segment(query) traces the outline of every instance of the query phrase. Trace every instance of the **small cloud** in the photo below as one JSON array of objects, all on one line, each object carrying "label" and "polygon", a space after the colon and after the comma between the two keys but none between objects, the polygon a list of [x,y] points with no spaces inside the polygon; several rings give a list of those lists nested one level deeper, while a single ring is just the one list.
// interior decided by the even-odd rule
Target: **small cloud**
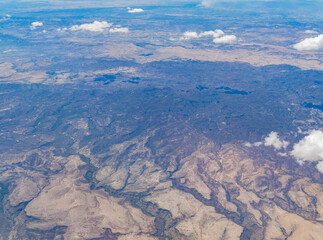
[{"label": "small cloud", "polygon": [[293,46],[294,48],[300,51],[321,50],[323,50],[323,34],[318,35],[320,36],[310,38],[306,38],[306,39],[298,43]]},{"label": "small cloud", "polygon": [[218,29],[217,29],[213,31],[205,31],[200,33],[199,36],[200,37],[209,36],[213,36],[211,37],[217,38],[225,34],[224,33],[222,30]]},{"label": "small cloud", "polygon": [[252,144],[254,145],[252,146],[258,147],[262,145],[264,143],[262,142],[256,142]]},{"label": "small cloud", "polygon": [[[293,150],[291,151],[291,155],[295,157],[300,164],[301,164],[305,161],[323,161],[323,131],[319,130],[313,130],[310,134],[306,136],[301,140],[293,146]],[[321,162],[319,166],[323,165]]]},{"label": "small cloud", "polygon": [[201,1],[201,5],[202,5],[206,7],[211,7],[212,5],[215,1],[216,0],[203,0]]},{"label": "small cloud", "polygon": [[57,31],[60,32],[66,32],[64,31],[69,30],[65,27],[63,28],[58,28]]},{"label": "small cloud", "polygon": [[135,9],[128,8],[128,13],[139,13],[144,12],[144,10],[140,8],[133,8]]},{"label": "small cloud", "polygon": [[[323,130],[313,130],[305,133],[309,135],[307,135],[297,143],[293,144],[293,150],[289,152],[287,151],[277,152],[278,155],[285,157],[292,156],[296,159],[299,164],[303,164],[306,161],[318,162],[316,168],[323,174]],[[282,140],[279,136],[277,132],[272,131],[264,140],[263,142],[258,142],[252,143],[248,142],[244,143],[244,146],[249,147],[255,147],[264,144],[264,146],[273,146],[277,150],[286,149],[290,142]],[[306,132],[302,131],[302,134]]]},{"label": "small cloud", "polygon": [[37,29],[35,28],[43,26],[43,23],[38,21],[34,22],[31,23],[31,28],[30,26],[31,30]]},{"label": "small cloud", "polygon": [[305,33],[308,34],[318,34],[318,32],[313,30],[306,30]]},{"label": "small cloud", "polygon": [[197,32],[187,31],[185,33],[184,31],[183,37],[180,39],[187,40],[194,38],[199,38],[199,34],[198,36]]},{"label": "small cloud", "polygon": [[102,32],[107,28],[108,28],[112,26],[112,24],[105,21],[100,22],[98,21],[94,21],[93,23],[78,25],[73,25],[72,27],[68,28],[73,31],[85,31],[98,32]]},{"label": "small cloud", "polygon": [[9,49],[2,52],[5,53],[9,53],[15,51],[11,49]]},{"label": "small cloud", "polygon": [[279,150],[283,148],[286,149],[289,144],[289,142],[285,141],[280,139],[278,133],[276,132],[272,132],[265,138],[264,143],[264,145],[267,146],[272,146],[277,150]]},{"label": "small cloud", "polygon": [[5,21],[11,18],[12,16],[8,14],[7,14],[1,19],[0,20]]},{"label": "small cloud", "polygon": [[128,33],[129,31],[129,29],[125,27],[121,27],[119,28],[113,28],[109,30],[109,32],[114,33]]},{"label": "small cloud", "polygon": [[181,40],[189,40],[194,38],[211,37],[216,38],[221,36],[225,34],[224,33],[222,30],[218,29],[217,29],[213,31],[204,31],[198,34],[197,32],[189,31],[184,32],[183,37],[182,36]]},{"label": "small cloud", "polygon": [[316,167],[319,172],[323,173],[323,161],[320,161],[316,166]]},{"label": "small cloud", "polygon": [[[254,142],[256,143],[250,143],[248,142],[244,144],[247,147],[258,147],[262,145],[267,146],[267,147],[270,146],[274,147],[276,150],[285,149],[286,149],[289,144],[289,142],[287,141],[281,140],[277,132],[272,131],[267,137],[265,137],[264,141]],[[282,156],[283,156],[282,154],[286,155],[283,153],[277,153]]]},{"label": "small cloud", "polygon": [[247,142],[243,144],[245,145],[243,146],[250,147],[258,147],[264,143],[262,142],[257,142],[253,143]]},{"label": "small cloud", "polygon": [[218,29],[215,30],[207,31],[200,32],[199,35],[197,32],[189,31],[184,32],[183,37],[180,38],[180,40],[185,40],[196,39],[206,37],[213,37],[213,42],[216,43],[235,43],[233,42],[237,41],[237,37],[233,35],[225,35],[225,34],[222,30]]},{"label": "small cloud", "polygon": [[234,35],[224,35],[224,36],[217,38],[213,39],[213,42],[217,44],[222,43],[233,43],[237,41],[237,37]]},{"label": "small cloud", "polygon": [[289,155],[285,152],[278,152],[277,154],[281,156],[287,157]]}]

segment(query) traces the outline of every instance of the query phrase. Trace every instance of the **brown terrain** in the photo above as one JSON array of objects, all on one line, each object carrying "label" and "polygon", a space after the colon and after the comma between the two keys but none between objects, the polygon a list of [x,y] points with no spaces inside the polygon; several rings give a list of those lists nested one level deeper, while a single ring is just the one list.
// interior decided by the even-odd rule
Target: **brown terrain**
[{"label": "brown terrain", "polygon": [[[319,1],[296,1],[290,2],[262,1],[222,3],[213,8],[202,6],[205,1],[117,1],[38,1],[30,0],[0,1],[0,240],[260,240],[323,240],[323,174],[317,166],[323,166],[322,156],[315,147],[311,156],[300,164],[299,155],[292,155],[293,147],[314,130],[323,131],[323,54],[317,42],[310,50],[295,49],[295,44],[322,34],[322,14],[315,6],[320,6]],[[281,147],[265,143],[265,137],[274,132],[280,136]],[[234,37],[234,41],[222,41],[209,31],[223,31],[223,36]],[[144,9],[138,13],[130,13],[128,7],[134,8],[136,4]],[[124,32],[117,31],[113,28],[127,28]],[[98,28],[103,23],[112,27]],[[186,37],[187,32],[193,33],[193,37]]]},{"label": "brown terrain", "polygon": [[[265,159],[256,159],[251,157],[250,150],[239,145],[229,144],[220,147],[210,140],[195,134],[184,139],[176,155],[169,156],[166,169],[154,162],[152,150],[147,146],[150,136],[142,136],[109,147],[108,154],[112,160],[102,165],[87,147],[79,148],[76,142],[72,148],[78,148],[79,154],[66,157],[54,157],[49,148],[47,152],[37,152],[38,159],[30,163],[30,152],[24,156],[10,156],[11,160],[27,165],[33,165],[35,169],[27,171],[20,167],[8,168],[1,175],[1,180],[15,178],[16,185],[7,199],[5,205],[9,212],[18,208],[23,210],[16,217],[9,239],[19,239],[24,230],[38,239],[303,239],[318,239],[322,236],[323,194],[322,185],[306,177],[289,174],[287,169]],[[190,146],[189,141],[191,137],[200,138],[198,146]],[[158,151],[167,158],[167,147],[161,146]],[[48,179],[45,172],[40,172],[36,169],[44,168],[53,173]],[[127,160],[120,163],[117,159],[125,154]],[[84,174],[91,168],[95,169],[90,177]],[[84,159],[91,159],[88,163],[82,161],[80,155]],[[185,155],[192,148],[196,149]],[[2,162],[2,170],[6,168]]]}]

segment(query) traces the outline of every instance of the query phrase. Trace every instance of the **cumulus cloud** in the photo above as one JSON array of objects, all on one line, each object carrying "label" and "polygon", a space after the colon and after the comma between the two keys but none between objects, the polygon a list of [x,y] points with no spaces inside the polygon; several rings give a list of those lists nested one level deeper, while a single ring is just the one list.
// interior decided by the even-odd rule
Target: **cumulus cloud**
[{"label": "cumulus cloud", "polygon": [[323,173],[323,130],[314,130],[306,132],[307,135],[297,143],[294,144],[292,151],[286,151],[286,149],[290,142],[282,140],[279,136],[278,133],[273,131],[261,142],[249,143],[251,142],[245,142],[244,145],[246,147],[257,147],[262,145],[267,146],[271,146],[278,150],[285,150],[281,152],[277,152],[277,154],[284,157],[291,156],[295,158],[299,164],[303,164],[306,161],[317,162],[316,169],[322,173]]},{"label": "cumulus cloud", "polygon": [[[291,151],[291,155],[295,157],[300,164],[301,164],[305,161],[319,161],[323,161],[323,131],[319,130],[313,130],[310,134],[306,136],[301,140],[293,146],[293,150]],[[323,164],[320,162],[320,168]]]},{"label": "cumulus cloud", "polygon": [[244,146],[249,147],[258,147],[262,145],[264,143],[262,142],[257,142],[253,143],[247,142],[244,144]]},{"label": "cumulus cloud", "polygon": [[[255,143],[246,142],[244,145],[247,147],[258,147],[262,145],[267,146],[267,147],[270,146],[274,147],[276,150],[285,149],[286,149],[290,142],[282,140],[279,136],[277,132],[272,131],[267,137],[265,137],[264,141],[255,142]],[[283,154],[285,157],[285,154],[283,153],[278,154],[281,155]]]},{"label": "cumulus cloud", "polygon": [[307,51],[312,50],[316,51],[319,50],[323,50],[323,34],[318,35],[320,36],[309,38],[307,38],[302,41],[298,43],[293,46],[294,48],[300,51]]},{"label": "cumulus cloud", "polygon": [[125,27],[116,28],[118,27],[114,28],[113,28],[109,30],[109,32],[114,33],[125,33],[129,32],[129,29]]},{"label": "cumulus cloud", "polygon": [[205,31],[200,33],[199,36],[202,37],[207,36],[211,36],[215,38],[217,38],[225,34],[224,33],[222,30],[218,29],[217,29],[213,31]]},{"label": "cumulus cloud", "polygon": [[57,31],[59,32],[63,32],[67,30],[67,28],[65,27],[63,28],[58,28]]},{"label": "cumulus cloud", "polygon": [[37,28],[38,27],[44,26],[43,25],[43,23],[42,22],[36,21],[37,22],[33,22],[32,21],[31,26],[30,28],[33,30]]},{"label": "cumulus cloud", "polygon": [[183,37],[180,39],[184,40],[188,40],[194,38],[199,38],[199,34],[197,32],[187,31],[185,33],[184,31]]},{"label": "cumulus cloud", "polygon": [[139,13],[144,12],[144,10],[140,8],[132,8],[134,9],[128,8],[128,13]]},{"label": "cumulus cloud", "polygon": [[288,156],[288,153],[284,152],[278,152],[277,154],[281,156],[286,157]]},{"label": "cumulus cloud", "polygon": [[262,145],[264,143],[260,142],[256,142],[252,144],[254,145],[252,146],[258,147]]},{"label": "cumulus cloud", "polygon": [[216,38],[221,36],[225,34],[224,33],[222,30],[218,29],[217,29],[213,31],[204,31],[198,34],[197,32],[189,31],[184,32],[183,37],[182,36],[181,40],[189,40],[195,38],[208,37],[212,37]]},{"label": "cumulus cloud", "polygon": [[105,21],[99,22],[101,21],[95,21],[92,23],[90,23],[78,25],[73,25],[72,27],[68,28],[65,27],[56,29],[59,32],[64,32],[68,30],[75,31],[84,31],[99,32],[103,32],[106,30],[111,33],[128,33],[129,31],[129,29],[125,27],[117,26],[112,28],[110,27],[114,24],[113,23],[109,23]]},{"label": "cumulus cloud", "polygon": [[237,41],[237,37],[233,35],[225,35],[225,34],[222,30],[218,29],[214,30],[208,31],[204,31],[199,33],[192,31],[186,31],[180,39],[181,40],[185,40],[196,39],[206,37],[213,37],[213,42],[217,44],[220,43],[235,43],[233,42]]},{"label": "cumulus cloud", "polygon": [[273,132],[273,130],[264,140],[264,145],[267,146],[272,146],[277,150],[279,150],[283,148],[286,149],[289,144],[289,142],[280,139],[280,138],[277,132]]},{"label": "cumulus cloud", "polygon": [[213,41],[213,42],[217,44],[224,43],[233,43],[237,41],[237,37],[234,35],[225,35],[223,36],[218,38],[214,38]]},{"label": "cumulus cloud", "polygon": [[319,172],[323,173],[323,161],[320,161],[317,165],[316,167]]},{"label": "cumulus cloud", "polygon": [[68,28],[73,31],[85,31],[98,32],[102,32],[107,28],[108,28],[112,26],[112,24],[105,21],[100,22],[98,21],[94,21],[93,23],[78,25],[73,25],[72,27]]}]

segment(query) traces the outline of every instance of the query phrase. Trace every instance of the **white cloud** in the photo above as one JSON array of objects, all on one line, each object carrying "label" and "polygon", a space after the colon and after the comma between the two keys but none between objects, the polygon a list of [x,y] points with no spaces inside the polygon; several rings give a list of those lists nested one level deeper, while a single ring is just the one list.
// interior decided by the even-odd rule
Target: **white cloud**
[{"label": "white cloud", "polygon": [[261,142],[257,142],[253,143],[253,146],[258,147],[264,143]]},{"label": "white cloud", "polygon": [[128,13],[139,13],[144,12],[144,10],[140,8],[133,8],[135,9],[128,8]]},{"label": "white cloud", "polygon": [[201,6],[202,5],[206,7],[208,7],[212,6],[212,5],[214,1],[210,0],[202,0],[201,2]]},{"label": "white cloud", "polygon": [[[306,136],[301,140],[293,146],[293,150],[291,151],[291,155],[295,157],[299,163],[303,163],[305,161],[323,161],[323,131],[319,130],[313,130],[310,134]],[[322,163],[320,163],[321,167]]]},{"label": "white cloud", "polygon": [[41,22],[33,22],[31,25],[34,27],[43,26],[43,23]]},{"label": "white cloud", "polygon": [[[265,137],[264,141],[260,141],[252,143],[248,142],[247,141],[244,145],[247,147],[258,147],[262,145],[267,146],[273,146],[276,150],[285,149],[286,149],[289,144],[289,142],[287,141],[281,140],[277,132],[272,131],[267,137]],[[279,155],[286,155],[283,153],[279,153]]]},{"label": "white cloud", "polygon": [[9,49],[2,52],[5,53],[13,52],[15,50]]},{"label": "white cloud", "polygon": [[305,33],[308,34],[316,34],[319,32],[312,30],[306,30]]},{"label": "white cloud", "polygon": [[233,43],[237,41],[237,37],[234,35],[224,35],[224,36],[217,38],[213,39],[213,42],[217,44],[222,43]]},{"label": "white cloud", "polygon": [[294,48],[300,51],[314,50],[323,50],[323,34],[318,35],[320,36],[309,38],[307,38],[302,41],[298,43],[293,46]]},{"label": "white cloud", "polygon": [[199,36],[200,37],[207,36],[211,36],[215,38],[217,38],[224,35],[224,32],[222,30],[218,29],[217,29],[213,31],[205,31],[200,33]]},{"label": "white cloud", "polygon": [[129,32],[129,29],[125,27],[121,27],[119,28],[113,28],[109,30],[109,32],[114,33],[125,33]]},{"label": "white cloud", "polygon": [[6,14],[5,17],[4,17],[1,19],[0,20],[4,20],[3,21],[10,19],[12,16],[8,14]]},{"label": "white cloud", "polygon": [[31,26],[30,28],[33,30],[37,28],[38,27],[44,26],[43,25],[43,23],[42,22],[36,21],[37,22],[33,22],[32,21]]},{"label": "white cloud", "polygon": [[100,21],[95,21],[92,23],[79,25],[75,25],[69,28],[70,30],[75,31],[85,31],[98,32],[102,32],[107,28],[111,27],[112,25],[112,24],[105,21],[99,22]]},{"label": "white cloud", "polygon": [[67,30],[67,28],[65,27],[63,28],[58,28],[57,31],[59,32],[63,32]]},{"label": "white cloud", "polygon": [[247,142],[244,144],[244,146],[249,147],[258,147],[264,143],[262,142],[257,142],[253,143]]},{"label": "white cloud", "polygon": [[279,150],[283,148],[286,149],[289,144],[289,142],[280,139],[280,138],[277,132],[273,132],[273,130],[264,140],[264,145],[267,146],[272,146],[277,150]]},{"label": "white cloud", "polygon": [[180,39],[187,40],[194,38],[199,38],[199,34],[196,33],[198,32],[187,31],[185,33],[184,31],[183,37]]},{"label": "white cloud", "polygon": [[1,19],[0,18],[0,22],[1,20],[4,21],[5,21],[11,18],[11,15],[7,14]]},{"label": "white cloud", "polygon": [[207,37],[209,37],[207,36],[216,38],[221,36],[225,34],[224,33],[222,30],[218,29],[217,29],[213,31],[204,31],[198,34],[197,32],[189,31],[184,32],[183,37],[180,39],[184,40],[187,40],[195,38]]},{"label": "white cloud", "polygon": [[191,31],[188,31],[184,32],[183,37],[180,38],[180,40],[185,40],[196,39],[206,37],[213,37],[213,42],[216,43],[233,43],[237,41],[237,37],[233,35],[225,35],[225,34],[222,30],[218,29],[214,30],[208,31],[204,31],[199,33]]},{"label": "white cloud", "polygon": [[117,26],[113,28],[109,28],[114,24],[104,21],[100,22],[99,21],[95,21],[92,23],[85,24],[79,25],[73,25],[73,26],[69,28],[63,27],[65,28],[58,28],[57,31],[60,32],[64,32],[68,30],[75,31],[85,31],[98,32],[102,32],[107,29],[111,33],[128,33],[129,31],[129,29],[125,27]]},{"label": "white cloud", "polygon": [[278,152],[277,154],[281,156],[286,157],[288,156],[288,153],[284,152]]},{"label": "white cloud", "polygon": [[323,173],[323,161],[321,161],[317,164],[316,168],[317,168],[319,172]]},{"label": "white cloud", "polygon": [[257,147],[262,145],[267,146],[273,146],[277,150],[283,149],[286,151],[281,152],[277,152],[278,155],[286,157],[288,156],[292,156],[296,159],[299,164],[303,164],[306,161],[318,162],[316,168],[323,174],[323,130],[313,130],[306,132],[307,136],[306,136],[297,143],[293,144],[293,150],[289,152],[286,149],[290,142],[282,140],[279,136],[278,133],[273,131],[265,138],[263,142],[254,142],[256,143],[245,142],[243,146],[250,147]]}]

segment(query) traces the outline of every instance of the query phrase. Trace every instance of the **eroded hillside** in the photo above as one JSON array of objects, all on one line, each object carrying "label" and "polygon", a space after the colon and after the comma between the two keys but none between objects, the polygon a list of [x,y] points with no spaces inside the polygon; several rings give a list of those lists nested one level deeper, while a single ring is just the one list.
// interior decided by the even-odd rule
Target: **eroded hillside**
[{"label": "eroded hillside", "polygon": [[[72,86],[67,86],[63,89],[41,86],[22,86],[6,85],[2,93],[0,164],[1,207],[0,218],[3,223],[0,227],[0,237],[4,239],[193,239],[319,239],[323,231],[322,221],[323,201],[322,176],[309,161],[300,166],[292,157],[279,154],[275,149],[263,146],[251,148],[246,146],[245,141],[255,141],[284,121],[282,133],[293,135],[290,131],[298,127],[303,129],[320,128],[322,119],[319,111],[291,105],[286,101],[274,102],[272,92],[263,95],[273,107],[263,109],[260,96],[227,87],[207,89],[176,90],[167,88],[143,88],[120,90],[102,89],[85,86],[76,89]],[[304,116],[312,116],[308,121]],[[296,117],[302,121],[293,121]]]}]

